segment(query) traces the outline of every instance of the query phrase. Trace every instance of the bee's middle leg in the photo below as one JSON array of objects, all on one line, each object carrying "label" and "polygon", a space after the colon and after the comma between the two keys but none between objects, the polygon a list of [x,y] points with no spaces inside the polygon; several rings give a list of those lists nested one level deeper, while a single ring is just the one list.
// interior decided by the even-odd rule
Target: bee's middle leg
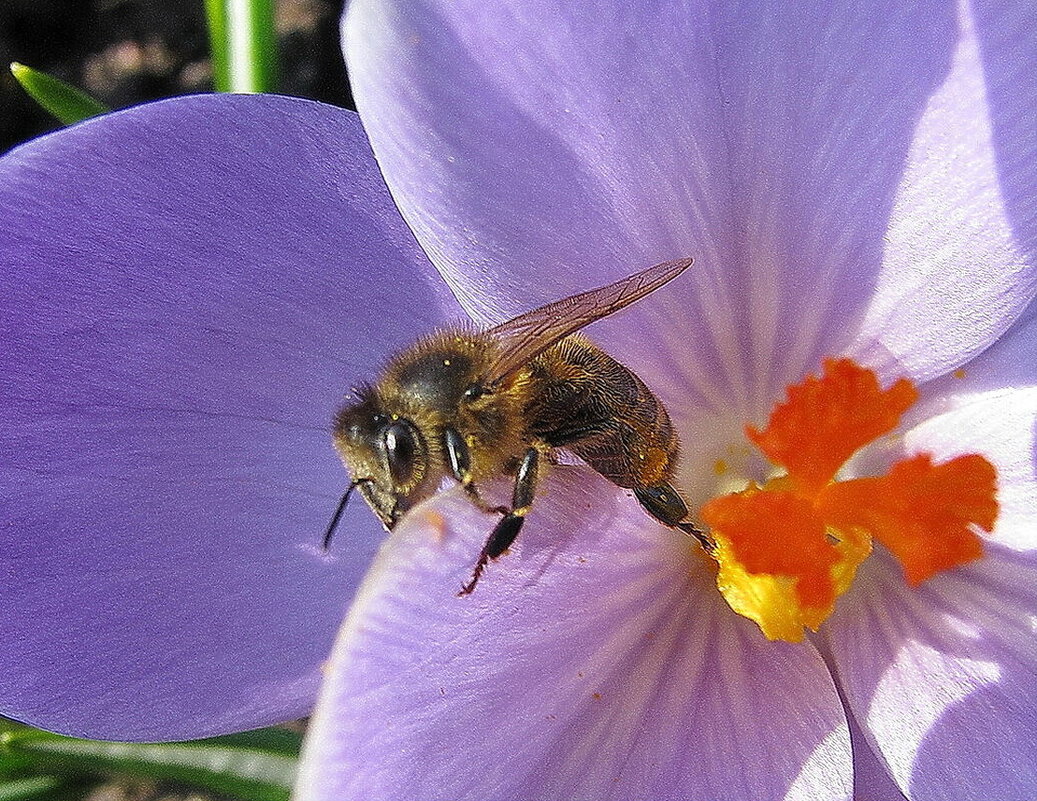
[{"label": "bee's middle leg", "polygon": [[518,467],[514,484],[511,508],[503,510],[504,515],[491,533],[480,554],[471,579],[457,595],[462,596],[470,594],[474,589],[488,561],[502,555],[512,544],[521,530],[526,515],[531,507],[535,494],[540,454],[536,448],[531,447],[527,450]]}]

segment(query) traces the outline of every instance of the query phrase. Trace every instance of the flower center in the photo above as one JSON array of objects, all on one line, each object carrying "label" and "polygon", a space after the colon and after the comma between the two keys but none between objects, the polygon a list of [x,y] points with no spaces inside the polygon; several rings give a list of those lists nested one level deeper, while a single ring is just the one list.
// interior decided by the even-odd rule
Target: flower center
[{"label": "flower center", "polygon": [[823,374],[788,388],[786,401],[776,407],[763,431],[748,425],[746,436],[770,462],[784,470],[784,474],[736,492],[715,497],[702,507],[701,514],[716,543],[717,585],[733,610],[755,621],[769,639],[801,641],[804,627],[815,630],[831,615],[837,597],[848,589],[876,539],[901,563],[908,583],[915,586],[935,574],[981,557],[983,544],[973,527],[992,531],[998,512],[995,468],[982,456],[970,453],[936,465],[925,452],[900,460],[883,476],[836,480],[836,473],[857,450],[896,429],[904,412],[917,401],[918,391],[905,378],[882,390],[875,373],[848,359],[825,360]]}]

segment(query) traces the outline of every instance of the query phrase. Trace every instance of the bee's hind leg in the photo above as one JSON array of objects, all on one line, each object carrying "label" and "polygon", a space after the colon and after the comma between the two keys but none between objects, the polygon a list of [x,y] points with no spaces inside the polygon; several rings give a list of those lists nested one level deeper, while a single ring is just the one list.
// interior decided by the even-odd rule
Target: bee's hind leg
[{"label": "bee's hind leg", "polygon": [[634,494],[645,510],[655,518],[664,524],[694,536],[708,553],[713,554],[715,545],[705,532],[691,523],[684,520],[688,514],[687,506],[680,494],[668,483],[663,482],[650,487],[634,487]]},{"label": "bee's hind leg", "polygon": [[470,594],[474,589],[488,561],[499,557],[511,546],[521,529],[526,515],[531,507],[535,493],[540,455],[537,449],[532,447],[527,450],[520,463],[516,475],[511,508],[503,510],[504,515],[495,527],[482,549],[471,579],[457,595],[462,596]]}]

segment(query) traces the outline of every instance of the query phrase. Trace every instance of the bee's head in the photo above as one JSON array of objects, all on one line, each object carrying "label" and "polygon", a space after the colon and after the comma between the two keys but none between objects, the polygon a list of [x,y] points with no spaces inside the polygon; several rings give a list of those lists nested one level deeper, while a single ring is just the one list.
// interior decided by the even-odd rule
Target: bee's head
[{"label": "bee's head", "polygon": [[387,411],[371,387],[358,389],[356,402],[343,407],[336,416],[333,431],[334,443],[352,477],[353,482],[387,528],[391,529],[404,512],[428,494],[422,491],[428,468],[429,455],[426,443],[418,428],[407,418]]}]

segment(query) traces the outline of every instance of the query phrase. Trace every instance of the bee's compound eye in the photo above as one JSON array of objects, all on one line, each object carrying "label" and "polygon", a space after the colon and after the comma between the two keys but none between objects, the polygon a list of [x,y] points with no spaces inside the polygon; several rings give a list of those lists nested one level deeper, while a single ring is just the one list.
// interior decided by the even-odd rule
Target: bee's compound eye
[{"label": "bee's compound eye", "polygon": [[407,484],[413,477],[416,467],[415,463],[419,446],[417,433],[412,424],[405,420],[397,420],[386,428],[384,436],[385,448],[391,477],[395,484]]}]

